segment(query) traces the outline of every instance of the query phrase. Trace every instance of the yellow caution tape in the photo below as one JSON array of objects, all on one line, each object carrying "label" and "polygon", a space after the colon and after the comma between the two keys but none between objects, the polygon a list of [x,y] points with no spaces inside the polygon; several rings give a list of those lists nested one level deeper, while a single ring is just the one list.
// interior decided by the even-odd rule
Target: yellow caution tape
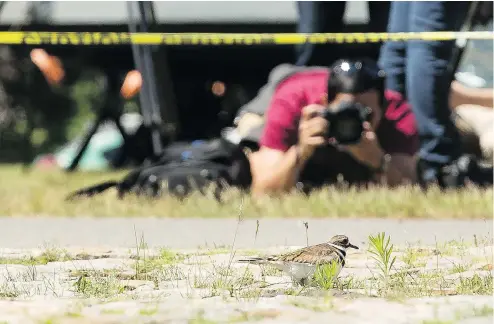
[{"label": "yellow caution tape", "polygon": [[461,38],[483,40],[494,40],[494,32],[435,32],[403,33],[319,33],[309,34],[287,33],[256,34],[216,33],[127,33],[105,32],[10,32],[0,32],[0,44],[55,45],[125,45],[130,43],[145,45],[203,45],[212,46],[235,45],[290,45],[308,43],[318,44],[329,43],[375,43],[387,41],[406,41],[415,40],[446,41]]}]

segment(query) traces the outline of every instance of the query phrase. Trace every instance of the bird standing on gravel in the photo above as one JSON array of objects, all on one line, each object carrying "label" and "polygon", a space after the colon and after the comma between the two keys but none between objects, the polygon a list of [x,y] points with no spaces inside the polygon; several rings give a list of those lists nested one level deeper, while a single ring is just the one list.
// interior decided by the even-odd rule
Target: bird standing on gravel
[{"label": "bird standing on gravel", "polygon": [[291,277],[293,281],[301,285],[305,284],[309,278],[313,276],[318,266],[327,265],[336,263],[336,268],[334,274],[334,278],[336,278],[345,264],[346,251],[348,248],[359,249],[356,245],[351,244],[347,236],[343,235],[335,235],[328,242],[310,246],[287,253],[279,255],[263,257],[256,257],[245,259],[240,259],[236,262],[256,264],[260,265],[265,264],[271,265],[280,270],[286,273]]}]

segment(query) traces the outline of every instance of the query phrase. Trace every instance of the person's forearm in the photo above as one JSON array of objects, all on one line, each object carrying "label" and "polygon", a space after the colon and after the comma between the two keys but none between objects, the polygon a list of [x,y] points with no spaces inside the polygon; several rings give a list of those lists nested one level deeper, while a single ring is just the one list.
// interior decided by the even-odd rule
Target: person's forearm
[{"label": "person's forearm", "polygon": [[475,89],[475,90],[472,94],[472,104],[473,104],[485,107],[493,108],[493,93],[492,89]]},{"label": "person's forearm", "polygon": [[299,174],[306,162],[307,158],[297,148],[297,146],[292,146],[284,155],[282,161],[271,168],[270,172],[263,172],[263,175],[254,176],[252,190],[255,195],[260,195],[279,192],[287,191],[294,187],[298,179]]},{"label": "person's forearm", "polygon": [[384,173],[377,179],[376,179],[378,183],[393,187],[399,185],[408,184],[406,183],[412,184],[416,182],[416,162],[417,158],[414,156],[405,155],[401,154],[392,154],[389,161]]},{"label": "person's forearm", "polygon": [[487,107],[493,107],[494,94],[492,89],[483,88],[479,89],[475,88],[469,88],[462,85],[459,82],[455,81],[451,84],[450,98],[449,96],[450,106],[454,109],[459,106],[466,104],[477,105]]}]

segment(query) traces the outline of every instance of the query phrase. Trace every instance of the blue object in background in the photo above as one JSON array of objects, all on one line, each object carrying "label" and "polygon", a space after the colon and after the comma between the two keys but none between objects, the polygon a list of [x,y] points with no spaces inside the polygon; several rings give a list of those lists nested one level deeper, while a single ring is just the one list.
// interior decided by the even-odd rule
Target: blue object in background
[{"label": "blue object in background", "polygon": [[183,161],[189,160],[192,156],[192,152],[190,151],[185,151],[181,153],[182,162]]},{"label": "blue object in background", "polygon": [[[193,151],[185,151],[181,153],[181,155],[182,161],[186,161],[192,158],[193,157],[192,152]],[[192,141],[191,144],[192,147],[196,147],[200,146],[206,142],[203,140],[194,140],[196,141]]]},{"label": "blue object in background", "polygon": [[196,140],[191,143],[193,147],[194,146],[198,146],[206,142],[203,140]]}]

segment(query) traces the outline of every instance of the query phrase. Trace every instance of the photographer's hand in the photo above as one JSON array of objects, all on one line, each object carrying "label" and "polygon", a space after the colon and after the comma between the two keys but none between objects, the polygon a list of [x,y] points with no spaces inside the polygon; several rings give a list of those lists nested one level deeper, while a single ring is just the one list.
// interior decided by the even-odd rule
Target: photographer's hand
[{"label": "photographer's hand", "polygon": [[298,146],[300,157],[303,161],[307,160],[313,153],[316,148],[326,144],[327,140],[325,136],[328,128],[328,121],[319,114],[326,108],[321,105],[312,104],[303,108],[301,118],[299,125],[298,140]]},{"label": "photographer's hand", "polygon": [[374,169],[377,169],[381,167],[382,160],[385,153],[381,147],[374,131],[369,123],[365,122],[363,125],[364,129],[361,140],[357,144],[347,145],[338,145],[341,149],[350,153],[355,159],[364,164]]},{"label": "photographer's hand", "polygon": [[[249,158],[253,181],[252,188],[252,192],[256,195],[290,190],[295,187],[299,179],[300,173],[316,148],[325,144],[326,138],[325,134],[328,126],[326,119],[321,117],[321,113],[326,107],[318,105],[308,105],[302,109],[300,117],[298,121],[298,128],[290,128],[290,135],[297,135],[292,132],[294,131],[298,132],[297,144],[291,146],[288,150],[284,151],[263,146],[257,151],[250,154]],[[287,126],[282,129],[277,129],[286,134]],[[287,109],[295,109],[295,107],[287,105]],[[273,123],[274,124],[279,122],[275,120]]]}]

